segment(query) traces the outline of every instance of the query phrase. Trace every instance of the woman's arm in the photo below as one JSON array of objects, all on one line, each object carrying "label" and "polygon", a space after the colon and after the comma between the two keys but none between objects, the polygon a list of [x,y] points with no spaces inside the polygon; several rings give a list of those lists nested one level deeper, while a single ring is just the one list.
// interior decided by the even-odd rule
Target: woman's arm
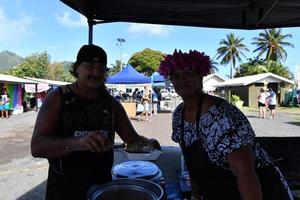
[{"label": "woman's arm", "polygon": [[236,177],[238,188],[242,199],[245,200],[262,200],[262,193],[260,183],[255,170],[255,164],[254,166],[255,161],[251,145],[247,145],[229,154],[227,158],[230,166],[232,170]]}]

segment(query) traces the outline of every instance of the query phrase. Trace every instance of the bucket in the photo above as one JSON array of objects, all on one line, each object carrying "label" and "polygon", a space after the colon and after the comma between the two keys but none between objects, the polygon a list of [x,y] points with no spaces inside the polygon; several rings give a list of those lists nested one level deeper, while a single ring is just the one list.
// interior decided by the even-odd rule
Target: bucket
[{"label": "bucket", "polygon": [[102,185],[95,185],[90,188],[88,192],[87,200],[142,200],[140,199],[147,200],[161,200],[163,196],[163,189],[157,184],[153,182],[142,179],[124,178],[119,178],[121,179],[116,179],[106,184]]}]

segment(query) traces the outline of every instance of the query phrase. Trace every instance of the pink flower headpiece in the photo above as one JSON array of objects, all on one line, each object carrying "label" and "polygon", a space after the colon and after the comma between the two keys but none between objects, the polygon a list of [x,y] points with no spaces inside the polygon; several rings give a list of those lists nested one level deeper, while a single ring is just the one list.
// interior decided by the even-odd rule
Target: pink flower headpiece
[{"label": "pink flower headpiece", "polygon": [[190,50],[189,53],[182,53],[181,50],[177,51],[176,48],[172,55],[166,55],[160,64],[159,71],[160,74],[166,77],[170,76],[175,70],[179,69],[186,70],[191,69],[197,71],[200,75],[205,76],[209,74],[211,70],[212,66],[212,63],[209,56],[205,55],[203,52],[199,52],[195,50]]}]

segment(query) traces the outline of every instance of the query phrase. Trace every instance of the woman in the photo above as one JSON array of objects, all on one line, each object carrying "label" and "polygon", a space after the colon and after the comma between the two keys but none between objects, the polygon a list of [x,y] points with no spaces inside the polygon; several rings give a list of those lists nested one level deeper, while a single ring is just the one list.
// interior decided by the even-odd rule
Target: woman
[{"label": "woman", "polygon": [[266,116],[266,107],[267,97],[268,97],[266,93],[264,88],[261,88],[260,90],[260,94],[258,96],[258,100],[259,114],[259,118],[265,118]]},{"label": "woman", "polygon": [[105,51],[100,47],[93,45],[84,45],[79,51],[71,72],[76,78],[76,82],[69,85],[60,87],[47,95],[39,111],[34,130],[31,143],[31,151],[33,156],[47,158],[49,162],[49,167],[46,196],[46,199],[72,199],[81,200],[86,199],[87,192],[90,187],[95,184],[103,184],[112,180],[111,171],[114,159],[114,153],[112,147],[116,131],[123,141],[128,145],[134,146],[135,143],[140,145],[159,148],[159,144],[154,140],[150,140],[138,135],[132,126],[124,109],[118,101],[112,97],[106,89],[104,85],[107,75],[107,57]]},{"label": "woman", "polygon": [[0,100],[1,104],[0,102],[1,118],[2,118],[6,117],[8,120],[9,116],[9,99],[6,88],[3,88],[2,91]]},{"label": "woman", "polygon": [[177,106],[173,114],[172,129],[173,127],[172,139],[180,145],[191,179],[193,190],[194,198],[199,199],[201,195],[206,200],[211,200],[228,199],[233,200],[237,199],[274,200],[292,199],[289,189],[280,172],[271,159],[255,140],[255,135],[248,120],[237,108],[221,98],[202,93],[202,81],[204,76],[208,75],[211,69],[212,65],[210,58],[203,53],[196,51],[192,51],[185,53],[175,51],[172,55],[167,55],[161,63],[159,69],[160,73],[171,80],[177,93],[182,97],[183,103]]},{"label": "woman", "polygon": [[144,121],[145,121],[149,122],[150,120],[149,121],[150,111],[150,92],[147,86],[144,86],[143,94],[142,97],[142,101],[141,99],[144,108],[143,112],[139,115],[137,117],[139,121],[141,120],[141,116],[145,116]]}]

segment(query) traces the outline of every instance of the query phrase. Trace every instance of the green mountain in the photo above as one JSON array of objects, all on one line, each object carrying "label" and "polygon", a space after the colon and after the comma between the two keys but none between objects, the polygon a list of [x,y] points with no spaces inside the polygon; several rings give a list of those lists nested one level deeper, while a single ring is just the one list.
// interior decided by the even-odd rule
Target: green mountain
[{"label": "green mountain", "polygon": [[69,71],[70,70],[72,65],[73,65],[73,62],[68,61],[65,61],[61,62],[61,63],[66,71]]},{"label": "green mountain", "polygon": [[4,73],[8,71],[8,70],[14,66],[19,64],[23,62],[24,60],[24,58],[14,53],[7,51],[2,51],[4,52],[0,52],[0,73]]}]

